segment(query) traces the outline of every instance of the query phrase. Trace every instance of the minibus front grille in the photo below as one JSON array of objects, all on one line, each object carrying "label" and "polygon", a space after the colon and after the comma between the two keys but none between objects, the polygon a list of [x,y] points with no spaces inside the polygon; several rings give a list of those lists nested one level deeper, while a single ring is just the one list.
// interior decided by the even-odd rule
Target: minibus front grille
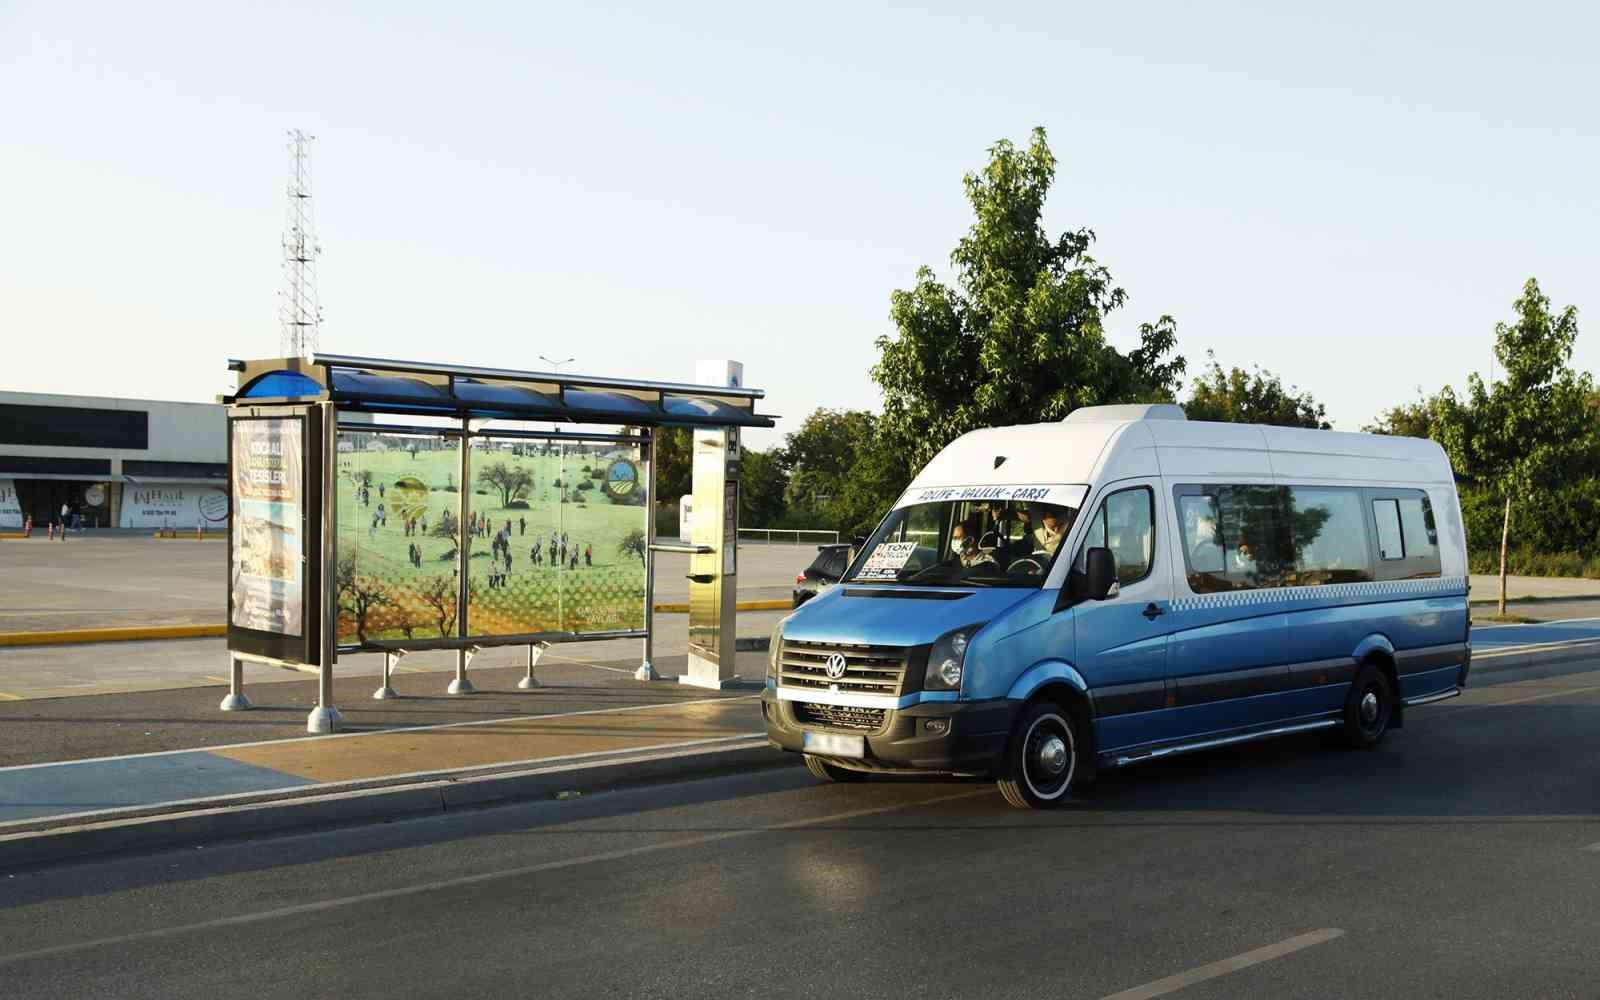
[{"label": "minibus front grille", "polygon": [[861,732],[877,732],[883,728],[887,712],[881,708],[869,708],[802,702],[794,702],[795,719],[803,725],[819,726]]},{"label": "minibus front grille", "polygon": [[[902,693],[908,650],[902,647],[812,642],[784,640],[780,664],[782,685],[791,687],[865,694],[897,696]],[[844,672],[835,678],[828,675],[828,661],[836,655],[844,658]]]}]

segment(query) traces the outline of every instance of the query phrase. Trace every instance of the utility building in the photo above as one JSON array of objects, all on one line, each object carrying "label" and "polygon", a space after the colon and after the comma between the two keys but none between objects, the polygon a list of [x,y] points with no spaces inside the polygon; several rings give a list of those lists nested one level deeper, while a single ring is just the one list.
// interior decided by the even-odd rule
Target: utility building
[{"label": "utility building", "polygon": [[64,503],[88,526],[140,528],[225,528],[228,518],[226,417],[224,405],[14,392],[0,392],[0,528],[18,528],[28,514],[39,528],[58,518]]}]

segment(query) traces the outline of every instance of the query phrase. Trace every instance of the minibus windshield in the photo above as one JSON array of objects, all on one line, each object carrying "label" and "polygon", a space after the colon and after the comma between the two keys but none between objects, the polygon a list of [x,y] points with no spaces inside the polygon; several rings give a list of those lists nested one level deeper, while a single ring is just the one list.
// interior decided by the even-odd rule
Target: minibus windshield
[{"label": "minibus windshield", "polygon": [[1075,520],[1086,487],[973,488],[920,491],[924,495],[955,494],[958,498],[902,502],[871,536],[845,583],[897,583],[924,586],[960,586],[1041,587]]}]

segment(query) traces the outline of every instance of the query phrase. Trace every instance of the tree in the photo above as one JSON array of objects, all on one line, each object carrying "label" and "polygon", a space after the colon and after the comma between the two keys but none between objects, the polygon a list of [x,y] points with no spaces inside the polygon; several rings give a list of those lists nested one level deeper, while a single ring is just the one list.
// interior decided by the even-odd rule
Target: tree
[{"label": "tree", "polygon": [[787,435],[785,444],[776,457],[787,476],[785,498],[791,508],[826,510],[832,500],[842,495],[853,465],[876,431],[876,417],[867,411],[818,409],[809,415],[797,430]]},{"label": "tree", "polygon": [[355,555],[347,555],[339,560],[336,566],[335,578],[338,610],[353,617],[358,642],[366,643],[369,618],[376,609],[393,605],[395,601],[384,582],[376,577],[359,573]]},{"label": "tree", "polygon": [[675,504],[681,496],[690,494],[692,487],[692,431],[687,428],[660,428],[655,431],[656,485],[658,503]]},{"label": "tree", "polygon": [[782,515],[785,509],[785,490],[787,479],[777,454],[779,449],[766,451],[744,448],[741,453],[740,516],[741,522],[754,527],[769,527]]},{"label": "tree", "polygon": [[1448,451],[1457,472],[1478,482],[1503,500],[1499,609],[1505,614],[1506,564],[1514,498],[1527,502],[1544,493],[1572,486],[1577,478],[1594,475],[1599,435],[1593,417],[1594,382],[1589,374],[1577,374],[1569,364],[1578,331],[1576,307],[1568,306],[1556,314],[1534,278],[1529,278],[1514,305],[1515,322],[1497,324],[1495,352],[1504,376],[1490,385],[1475,373],[1469,375],[1466,398],[1460,401],[1448,386],[1436,398],[1434,435]]},{"label": "tree", "polygon": [[1314,399],[1309,392],[1298,392],[1295,386],[1285,387],[1277,374],[1254,367],[1250,373],[1234,366],[1225,372],[1211,352],[1207,351],[1209,365],[1193,383],[1191,398],[1183,404],[1188,419],[1259,424],[1330,430],[1332,425],[1325,421],[1325,407]]},{"label": "tree", "polygon": [[914,287],[891,294],[891,316],[897,334],[877,340],[880,357],[871,374],[885,395],[881,429],[908,470],[921,467],[944,445],[966,431],[989,426],[1058,420],[1079,406],[1116,402],[1172,400],[1186,363],[1173,353],[1176,333],[1171,316],[1140,326],[1140,346],[1125,355],[1105,341],[1105,315],[1125,304],[1127,297],[1106,268],[1088,255],[1094,232],[1082,228],[1049,238],[1041,222],[1044,202],[1054,177],[1056,161],[1042,128],[1035,129],[1025,150],[1003,139],[991,148],[988,166],[963,180],[976,219],[951,256],[957,287],[947,287],[926,267],[918,270]]},{"label": "tree", "polygon": [[618,546],[618,553],[624,556],[632,554],[640,558],[642,563],[646,562],[647,552],[647,542],[644,530],[639,528],[633,528],[623,537]]},{"label": "tree", "polygon": [[526,493],[534,484],[534,477],[530,469],[518,466],[510,466],[503,462],[495,462],[479,471],[478,480],[480,484],[499,490],[501,498],[500,506],[504,508],[508,506],[513,498],[525,497]]},{"label": "tree", "polygon": [[1362,427],[1363,431],[1376,434],[1425,438],[1433,437],[1435,428],[1440,422],[1439,411],[1444,404],[1439,396],[1425,397],[1418,386],[1418,399],[1411,403],[1399,404],[1380,413],[1373,423]]},{"label": "tree", "polygon": [[428,578],[417,589],[417,596],[433,610],[440,636],[445,637],[450,636],[455,631],[458,597],[456,583],[454,579],[440,575]]}]

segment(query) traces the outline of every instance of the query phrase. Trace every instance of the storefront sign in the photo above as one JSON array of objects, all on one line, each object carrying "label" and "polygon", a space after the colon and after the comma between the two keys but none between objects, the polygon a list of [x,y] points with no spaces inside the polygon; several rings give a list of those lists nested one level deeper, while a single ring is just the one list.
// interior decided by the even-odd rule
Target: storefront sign
[{"label": "storefront sign", "polygon": [[229,507],[227,491],[219,487],[196,486],[159,483],[124,487],[120,524],[123,528],[154,528],[169,527],[192,530],[203,525],[208,529],[220,529],[226,526]]},{"label": "storefront sign", "polygon": [[[242,419],[232,421],[233,530],[232,541],[232,624],[238,627],[292,636],[303,635],[303,557],[304,551],[303,442],[302,423],[298,418]],[[196,500],[196,509],[203,514],[205,508]]]}]

